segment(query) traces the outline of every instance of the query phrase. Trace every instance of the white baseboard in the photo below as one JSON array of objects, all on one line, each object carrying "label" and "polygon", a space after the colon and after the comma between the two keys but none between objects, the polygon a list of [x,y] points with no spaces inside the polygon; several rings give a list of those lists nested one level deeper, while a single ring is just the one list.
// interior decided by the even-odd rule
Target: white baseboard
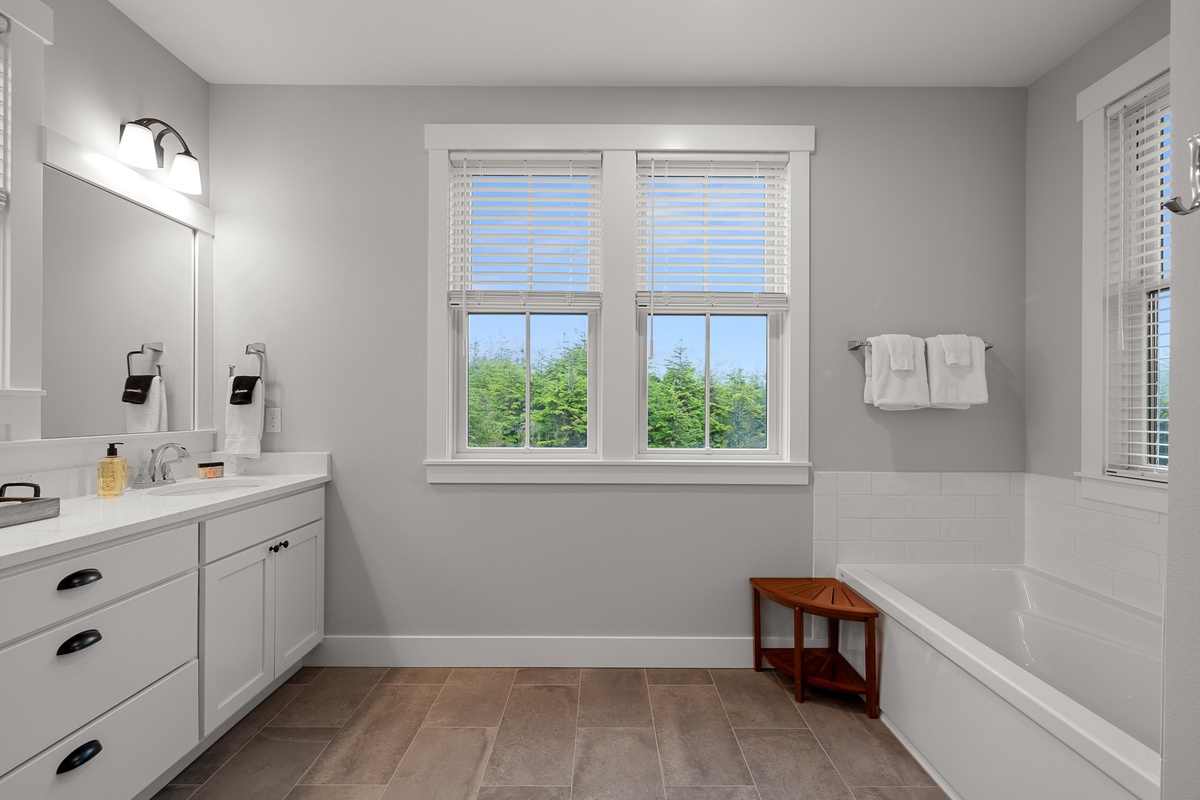
[{"label": "white baseboard", "polygon": [[[314,666],[372,666],[547,667],[562,666],[680,668],[748,668],[752,666],[752,641],[750,637],[678,637],[458,636],[338,636],[329,636],[305,658],[304,664]],[[792,641],[765,636],[764,647],[790,647]],[[819,641],[812,641],[809,646],[823,646]]]}]

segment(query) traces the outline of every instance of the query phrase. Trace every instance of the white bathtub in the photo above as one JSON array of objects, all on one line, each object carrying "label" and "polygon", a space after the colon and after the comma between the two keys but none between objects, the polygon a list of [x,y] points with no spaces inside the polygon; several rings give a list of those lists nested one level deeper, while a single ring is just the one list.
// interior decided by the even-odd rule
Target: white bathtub
[{"label": "white bathtub", "polygon": [[[1089,800],[1160,800],[1161,624],[1160,618],[1033,570],[1019,567],[841,565],[837,575],[882,611],[881,709],[886,721],[926,762],[946,790],[964,800],[1057,800],[1074,797]],[[861,667],[861,639],[846,638],[847,656]]]}]

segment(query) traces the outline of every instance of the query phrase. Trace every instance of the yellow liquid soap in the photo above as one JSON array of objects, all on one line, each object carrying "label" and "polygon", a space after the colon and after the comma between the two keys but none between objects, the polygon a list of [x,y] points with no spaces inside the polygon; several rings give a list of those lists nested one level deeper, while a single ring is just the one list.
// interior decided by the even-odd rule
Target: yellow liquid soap
[{"label": "yellow liquid soap", "polygon": [[127,460],[117,454],[116,446],[124,443],[118,442],[109,444],[106,457],[100,460],[98,464],[97,481],[97,493],[100,498],[113,498],[122,495],[126,489],[127,469]]}]

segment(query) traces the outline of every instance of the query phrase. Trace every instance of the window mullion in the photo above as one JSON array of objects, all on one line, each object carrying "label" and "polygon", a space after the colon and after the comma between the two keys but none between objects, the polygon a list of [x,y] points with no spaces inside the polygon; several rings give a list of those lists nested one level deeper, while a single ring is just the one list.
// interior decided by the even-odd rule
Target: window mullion
[{"label": "window mullion", "polygon": [[531,313],[525,312],[525,413],[524,448],[526,452],[530,452],[531,444],[530,436],[531,424]]},{"label": "window mullion", "polygon": [[705,350],[704,363],[705,377],[704,410],[705,434],[704,432],[705,453],[711,452],[711,375],[710,367],[711,361],[711,314],[705,314]]},{"label": "window mullion", "polygon": [[605,460],[633,460],[638,449],[639,365],[644,368],[643,358],[631,358],[638,348],[637,311],[635,306],[637,249],[636,230],[636,154],[631,151],[604,151],[602,163],[602,204],[605,216],[602,225],[602,252],[605,263],[603,292],[605,297],[603,308],[599,315],[597,351],[599,367],[598,383],[599,394],[597,411],[601,419],[599,450]]}]

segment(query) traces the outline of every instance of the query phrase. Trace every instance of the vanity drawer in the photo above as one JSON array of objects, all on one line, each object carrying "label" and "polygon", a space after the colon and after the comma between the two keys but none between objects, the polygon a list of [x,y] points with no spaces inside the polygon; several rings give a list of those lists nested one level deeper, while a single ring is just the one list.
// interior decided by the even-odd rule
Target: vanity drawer
[{"label": "vanity drawer", "polygon": [[[192,572],[161,586],[122,601],[0,651],[0,701],[4,722],[0,727],[0,775],[69,733],[130,697],[197,655],[198,627],[198,573]],[[101,638],[91,644],[97,631]]]},{"label": "vanity drawer", "polygon": [[[198,664],[194,660],[163,680],[67,737],[39,756],[0,779],[0,800],[126,800],[135,796],[198,744]],[[90,742],[99,742],[101,749],[89,760],[64,774],[55,774],[65,760]]]},{"label": "vanity drawer", "polygon": [[[197,566],[198,560],[198,524],[192,524],[175,529],[0,579],[0,645],[104,604]],[[65,588],[72,582],[81,584],[73,588]]]},{"label": "vanity drawer", "polygon": [[298,528],[324,517],[324,488],[319,488],[236,512],[204,522],[202,541],[202,563],[207,564],[256,544]]}]

